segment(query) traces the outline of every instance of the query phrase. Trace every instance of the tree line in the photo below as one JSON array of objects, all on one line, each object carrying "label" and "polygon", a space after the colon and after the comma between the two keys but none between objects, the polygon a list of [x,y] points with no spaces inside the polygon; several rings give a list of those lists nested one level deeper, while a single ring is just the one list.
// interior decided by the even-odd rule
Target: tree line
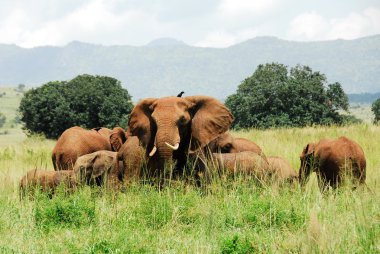
[{"label": "tree line", "polygon": [[[235,117],[233,127],[238,129],[245,128],[300,127],[315,125],[343,124],[361,121],[348,114],[349,105],[348,98],[339,82],[328,83],[326,76],[320,72],[314,71],[309,67],[298,65],[291,68],[279,63],[270,63],[259,65],[252,75],[246,78],[238,87],[236,93],[229,96],[225,103]],[[105,76],[80,75],[69,81],[54,81],[44,84],[40,87],[31,89],[25,92],[20,104],[21,120],[24,124],[24,129],[31,133],[42,133],[49,138],[57,138],[66,129],[75,125],[81,126],[85,128],[126,126],[129,114],[133,108],[131,97],[126,89],[121,86],[121,82],[114,78]],[[373,104],[372,109],[375,114],[375,122],[380,120],[380,98]]]}]

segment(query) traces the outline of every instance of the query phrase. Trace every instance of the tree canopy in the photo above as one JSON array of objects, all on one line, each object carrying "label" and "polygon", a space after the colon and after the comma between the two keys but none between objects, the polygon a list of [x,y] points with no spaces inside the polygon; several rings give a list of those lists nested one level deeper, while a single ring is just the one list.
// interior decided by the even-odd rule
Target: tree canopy
[{"label": "tree canopy", "polygon": [[259,65],[253,74],[242,82],[238,87],[237,92],[227,98],[226,103],[235,117],[234,127],[239,128],[247,128],[251,127],[260,128],[277,127],[281,126],[298,127],[316,124],[320,125],[333,124],[338,124],[344,122],[344,116],[340,115],[338,110],[348,110],[348,99],[339,83],[328,84],[325,75],[319,72],[313,71],[310,67],[298,65],[289,69],[285,65],[277,63],[269,63],[271,64]]},{"label": "tree canopy", "polygon": [[380,98],[379,98],[375,101],[374,101],[371,108],[373,113],[374,113],[375,117],[374,119],[374,123],[379,123],[380,119]]},{"label": "tree canopy", "polygon": [[114,78],[105,76],[95,76],[84,74],[86,75],[80,75],[69,81],[55,81],[49,82],[39,87],[26,91],[21,101],[19,109],[21,116],[21,120],[24,124],[24,128],[32,133],[42,133],[49,138],[56,138],[67,128],[77,125],[86,128],[92,128],[102,126],[112,128],[118,125],[125,125],[129,114],[133,107],[131,97],[126,89],[122,88],[120,81]]}]

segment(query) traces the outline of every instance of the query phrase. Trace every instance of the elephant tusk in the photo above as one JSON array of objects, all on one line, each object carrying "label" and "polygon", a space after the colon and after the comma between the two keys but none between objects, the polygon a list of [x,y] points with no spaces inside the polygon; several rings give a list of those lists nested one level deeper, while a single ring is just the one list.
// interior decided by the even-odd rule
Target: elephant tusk
[{"label": "elephant tusk", "polygon": [[170,144],[166,142],[165,143],[166,145],[173,150],[178,150],[179,146],[179,143],[177,143],[173,146]]},{"label": "elephant tusk", "polygon": [[155,154],[157,150],[156,146],[155,145],[149,154],[150,158],[151,157]]}]

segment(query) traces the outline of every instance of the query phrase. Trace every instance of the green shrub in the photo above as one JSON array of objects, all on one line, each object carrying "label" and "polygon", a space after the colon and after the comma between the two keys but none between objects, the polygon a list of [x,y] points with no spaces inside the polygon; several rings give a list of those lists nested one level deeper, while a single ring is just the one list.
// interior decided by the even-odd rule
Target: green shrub
[{"label": "green shrub", "polygon": [[237,235],[235,235],[231,238],[224,239],[224,240],[221,244],[221,253],[226,254],[242,254],[253,253],[255,250],[252,245],[248,240],[247,238],[242,239]]},{"label": "green shrub", "polygon": [[377,100],[373,102],[371,109],[374,115],[375,115],[374,122],[374,123],[378,123],[380,120],[380,98],[378,99]]},{"label": "green shrub", "polygon": [[57,138],[62,132],[68,128],[77,125],[85,128],[106,127],[111,128],[125,123],[133,107],[130,96],[127,90],[122,88],[120,81],[110,77],[102,76],[80,75],[69,81],[59,81],[49,82],[38,88],[32,89],[27,91],[22,99],[19,107],[19,111],[21,115],[21,120],[24,124],[24,129],[31,133],[42,133],[48,138]]},{"label": "green shrub", "polygon": [[34,214],[36,226],[44,230],[48,231],[52,228],[63,228],[67,227],[70,228],[74,227],[74,228],[92,224],[95,219],[95,204],[93,200],[83,193],[76,193],[67,197],[62,193],[50,199],[45,195],[39,195],[35,203]]},{"label": "green shrub", "polygon": [[348,110],[348,99],[339,83],[327,84],[327,80],[324,74],[312,71],[311,67],[297,65],[288,71],[288,67],[282,64],[272,63],[271,64],[259,65],[253,74],[247,78],[239,85],[236,93],[228,97],[226,101],[226,105],[231,111],[235,118],[234,123],[234,127],[239,128],[249,128],[254,127],[259,128],[282,127],[299,127],[316,124],[321,125],[339,124],[342,123],[342,118],[338,111],[339,109]]}]

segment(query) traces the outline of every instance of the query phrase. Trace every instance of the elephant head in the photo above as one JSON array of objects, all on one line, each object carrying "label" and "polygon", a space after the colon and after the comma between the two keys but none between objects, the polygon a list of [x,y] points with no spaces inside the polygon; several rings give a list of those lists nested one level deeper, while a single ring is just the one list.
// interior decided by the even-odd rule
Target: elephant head
[{"label": "elephant head", "polygon": [[314,162],[315,158],[314,156],[315,148],[315,144],[313,143],[308,143],[303,150],[300,156],[300,163],[299,176],[299,180],[301,184],[304,184],[309,176],[314,166]]},{"label": "elephant head", "polygon": [[215,153],[219,152],[224,153],[233,153],[238,152],[234,146],[234,137],[229,133],[228,132],[221,134],[221,135],[209,143],[208,146],[211,152]]},{"label": "elephant head", "polygon": [[113,182],[122,181],[122,177],[120,173],[121,169],[117,160],[117,153],[110,151],[105,151],[103,150],[81,156],[79,157],[74,165],[73,169],[78,178],[80,183],[95,184],[99,185],[103,184],[103,182],[111,180]]},{"label": "elephant head", "polygon": [[232,114],[222,103],[212,97],[204,96],[190,96],[185,98],[175,97],[151,98],[145,99],[139,102],[132,111],[129,120],[128,136],[137,136],[142,144],[147,150],[147,155],[156,159],[162,163],[173,159],[180,160],[184,163],[189,150],[195,150],[203,147],[223,133],[228,130],[233,120]]}]

